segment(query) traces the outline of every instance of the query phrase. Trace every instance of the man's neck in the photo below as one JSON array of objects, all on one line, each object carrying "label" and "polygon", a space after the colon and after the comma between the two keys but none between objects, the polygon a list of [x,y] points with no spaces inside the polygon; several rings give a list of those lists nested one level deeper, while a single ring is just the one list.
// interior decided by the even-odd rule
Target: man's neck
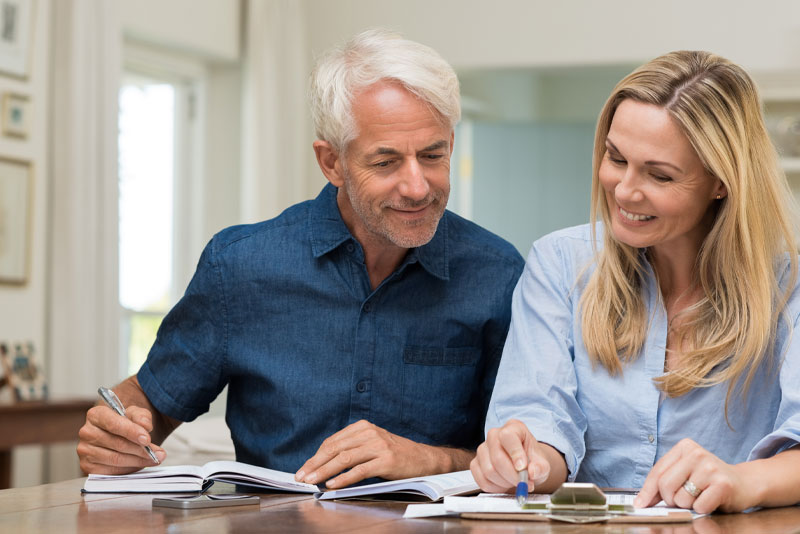
[{"label": "man's neck", "polygon": [[347,193],[340,189],[338,193],[337,202],[342,218],[349,231],[362,247],[364,254],[364,262],[370,281],[371,289],[375,289],[397,269],[407,254],[409,249],[396,245],[384,237],[378,236],[368,231],[361,225],[353,224],[353,220],[358,216],[348,201],[344,201],[341,197]]}]

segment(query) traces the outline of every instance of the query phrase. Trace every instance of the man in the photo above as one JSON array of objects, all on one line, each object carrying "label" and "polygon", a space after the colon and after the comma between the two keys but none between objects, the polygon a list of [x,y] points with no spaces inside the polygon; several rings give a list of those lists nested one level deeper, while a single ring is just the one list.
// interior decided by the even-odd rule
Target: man
[{"label": "man", "polygon": [[316,199],[293,206],[273,220],[226,229],[214,237],[204,251],[186,294],[165,319],[147,360],[138,373],[114,388],[128,409],[125,419],[102,405],[89,410],[77,449],[84,472],[125,473],[152,464],[142,446],[150,444],[160,460],[167,454],[157,445],[173,428],[202,414],[227,383],[227,416],[238,460],[296,474],[297,480],[338,488],[372,477],[395,479],[467,469],[481,438],[485,413],[510,319],[510,298],[524,262],[510,244],[444,209],[449,195],[449,170],[456,124],[460,117],[458,81],[451,67],[431,49],[382,31],[367,31],[321,59],[311,77],[311,105],[318,138],[313,145],[319,166],[329,182]]}]

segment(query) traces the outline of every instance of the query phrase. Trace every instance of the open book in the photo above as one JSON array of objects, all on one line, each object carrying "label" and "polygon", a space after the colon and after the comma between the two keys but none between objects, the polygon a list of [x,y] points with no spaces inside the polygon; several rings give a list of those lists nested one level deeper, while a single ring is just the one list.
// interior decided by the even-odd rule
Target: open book
[{"label": "open book", "polygon": [[213,461],[201,466],[184,465],[180,466],[149,467],[126,475],[110,475],[90,474],[84,485],[83,491],[103,493],[200,492],[207,488],[215,481],[251,486],[260,488],[303,493],[314,493],[321,490],[315,485],[301,483],[294,480],[294,474],[269,469],[232,461]]},{"label": "open book", "polygon": [[423,500],[438,501],[447,496],[466,494],[476,492],[479,488],[469,470],[424,477],[418,477],[377,483],[315,493],[315,497],[321,500],[335,499],[358,498],[371,496],[392,497],[402,500]]}]

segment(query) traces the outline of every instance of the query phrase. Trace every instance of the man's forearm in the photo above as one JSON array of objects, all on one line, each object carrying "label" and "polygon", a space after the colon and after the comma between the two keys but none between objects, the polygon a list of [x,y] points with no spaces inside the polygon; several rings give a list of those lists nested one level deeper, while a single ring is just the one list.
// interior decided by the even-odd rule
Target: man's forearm
[{"label": "man's forearm", "polygon": [[128,378],[113,388],[113,389],[122,402],[124,406],[138,406],[146,409],[152,414],[153,430],[151,433],[151,441],[159,446],[173,430],[182,423],[161,413],[154,407],[141,387],[135,374],[133,375]]},{"label": "man's forearm", "polygon": [[426,471],[425,475],[446,473],[450,472],[466,470],[470,469],[470,462],[475,456],[475,451],[448,447],[434,446],[425,446],[432,450],[430,457],[432,459],[432,463]]}]

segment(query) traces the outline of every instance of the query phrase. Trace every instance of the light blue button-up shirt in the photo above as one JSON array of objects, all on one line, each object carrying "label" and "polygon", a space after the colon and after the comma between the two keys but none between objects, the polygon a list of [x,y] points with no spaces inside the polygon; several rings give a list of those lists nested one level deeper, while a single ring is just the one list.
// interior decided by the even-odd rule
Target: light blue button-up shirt
[{"label": "light blue button-up shirt", "polygon": [[[664,397],[651,380],[664,373],[667,319],[654,274],[651,270],[645,289],[646,307],[651,318],[645,345],[637,360],[624,366],[622,375],[612,376],[600,364],[593,368],[581,338],[580,299],[594,266],[590,227],[586,225],[558,231],[535,242],[513,296],[511,323],[487,417],[486,430],[500,426],[513,417],[524,422],[538,440],[552,445],[565,456],[570,479],[614,487],[641,487],[653,464],[683,438],[689,437],[726,462],[733,463],[770,456],[800,443],[800,334],[791,335],[792,328],[797,331],[800,312],[800,292],[794,289],[786,313],[788,321],[779,321],[774,353],[756,374],[746,398],[732,395],[726,423],[725,404],[728,383],[697,389],[677,398]],[[782,266],[782,278],[788,278],[788,266]],[[598,224],[598,239],[602,240],[602,226]]]}]

